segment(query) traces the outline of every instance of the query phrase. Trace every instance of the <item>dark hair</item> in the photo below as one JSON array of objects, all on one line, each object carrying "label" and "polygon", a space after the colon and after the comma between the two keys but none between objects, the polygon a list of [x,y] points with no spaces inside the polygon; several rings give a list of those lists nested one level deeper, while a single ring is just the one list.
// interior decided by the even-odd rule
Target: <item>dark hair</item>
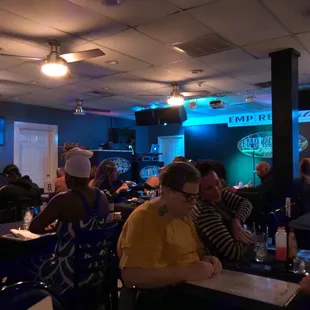
[{"label": "dark hair", "polygon": [[209,160],[209,162],[213,168],[213,169],[217,174],[219,178],[226,181],[226,170],[224,166],[221,162],[214,160]]},{"label": "dark hair", "polygon": [[183,156],[177,156],[173,158],[172,163],[177,162],[188,162],[188,160]]},{"label": "dark hair", "polygon": [[300,172],[305,175],[310,175],[310,158],[304,158],[300,163]]},{"label": "dark hair", "polygon": [[189,163],[181,162],[174,162],[164,167],[159,176],[160,184],[161,186],[179,190],[182,190],[186,183],[198,183],[200,180],[200,174],[198,170]]},{"label": "dark hair", "polygon": [[212,165],[209,161],[200,161],[196,163],[196,168],[200,173],[202,178],[203,177],[207,175],[211,172],[215,172],[215,171]]},{"label": "dark hair", "polygon": [[103,161],[102,161],[96,171],[93,181],[92,187],[100,187],[103,181],[104,182],[112,183],[112,174],[115,169],[117,169],[117,167],[115,163],[111,161],[105,160]]}]

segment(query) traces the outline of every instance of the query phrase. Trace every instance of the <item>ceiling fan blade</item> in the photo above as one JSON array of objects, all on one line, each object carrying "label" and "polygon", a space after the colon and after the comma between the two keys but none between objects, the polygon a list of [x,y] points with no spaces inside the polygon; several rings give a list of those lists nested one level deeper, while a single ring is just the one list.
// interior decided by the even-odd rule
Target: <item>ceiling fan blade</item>
[{"label": "ceiling fan blade", "polygon": [[181,94],[185,97],[191,97],[206,96],[210,96],[210,92],[206,91],[195,91],[193,92],[181,92]]},{"label": "ceiling fan blade", "polygon": [[65,60],[65,61],[69,63],[76,62],[89,59],[92,58],[103,56],[106,54],[99,49],[91,49],[93,50],[89,50],[71,53],[63,54],[59,56]]},{"label": "ceiling fan blade", "polygon": [[20,58],[30,60],[39,61],[43,61],[44,59],[45,58],[40,58],[27,56],[15,55],[10,54],[6,54],[0,53],[0,56],[11,57]]}]

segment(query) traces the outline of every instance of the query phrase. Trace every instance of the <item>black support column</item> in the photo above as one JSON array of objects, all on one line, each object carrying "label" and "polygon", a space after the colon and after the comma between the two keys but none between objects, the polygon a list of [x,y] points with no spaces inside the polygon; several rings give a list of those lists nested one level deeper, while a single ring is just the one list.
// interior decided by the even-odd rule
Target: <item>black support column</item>
[{"label": "black support column", "polygon": [[299,143],[298,138],[299,134],[298,119],[298,57],[301,55],[295,50],[291,48],[275,52],[268,54],[271,58],[272,84],[272,126],[273,148],[273,166],[274,180],[277,186],[278,194],[282,196],[298,175],[299,157]]}]

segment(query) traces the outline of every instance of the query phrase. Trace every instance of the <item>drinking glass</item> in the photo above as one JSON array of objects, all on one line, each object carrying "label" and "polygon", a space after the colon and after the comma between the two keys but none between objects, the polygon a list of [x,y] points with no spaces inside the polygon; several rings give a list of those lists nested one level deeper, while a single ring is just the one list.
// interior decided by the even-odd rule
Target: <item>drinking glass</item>
[{"label": "drinking glass", "polygon": [[255,245],[256,243],[255,252],[256,253],[255,258],[257,262],[264,262],[268,254],[266,242],[265,238],[265,234],[257,234],[255,237]]}]

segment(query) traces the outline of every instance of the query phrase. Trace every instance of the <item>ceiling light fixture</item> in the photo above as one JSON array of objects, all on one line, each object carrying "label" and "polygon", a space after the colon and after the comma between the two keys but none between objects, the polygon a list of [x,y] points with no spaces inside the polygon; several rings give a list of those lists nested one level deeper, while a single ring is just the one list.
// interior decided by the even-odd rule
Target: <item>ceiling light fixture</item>
[{"label": "ceiling light fixture", "polygon": [[50,77],[55,77],[53,78],[61,77],[65,76],[68,72],[68,68],[67,63],[64,59],[59,56],[59,48],[60,50],[61,43],[57,41],[51,41],[49,42],[51,49],[51,51],[41,68],[42,73]]},{"label": "ceiling light fixture", "polygon": [[106,64],[111,65],[115,65],[119,64],[119,61],[115,60],[108,60],[110,61],[105,61]]},{"label": "ceiling light fixture", "polygon": [[80,115],[85,115],[86,113],[86,111],[84,110],[82,105],[83,99],[77,98],[76,101],[76,108],[74,114],[75,115],[82,116]]},{"label": "ceiling light fixture", "polygon": [[167,101],[168,104],[172,106],[180,106],[184,104],[184,98],[181,93],[180,93],[178,84],[177,83],[173,83],[172,86],[173,86],[173,90],[170,96]]}]

